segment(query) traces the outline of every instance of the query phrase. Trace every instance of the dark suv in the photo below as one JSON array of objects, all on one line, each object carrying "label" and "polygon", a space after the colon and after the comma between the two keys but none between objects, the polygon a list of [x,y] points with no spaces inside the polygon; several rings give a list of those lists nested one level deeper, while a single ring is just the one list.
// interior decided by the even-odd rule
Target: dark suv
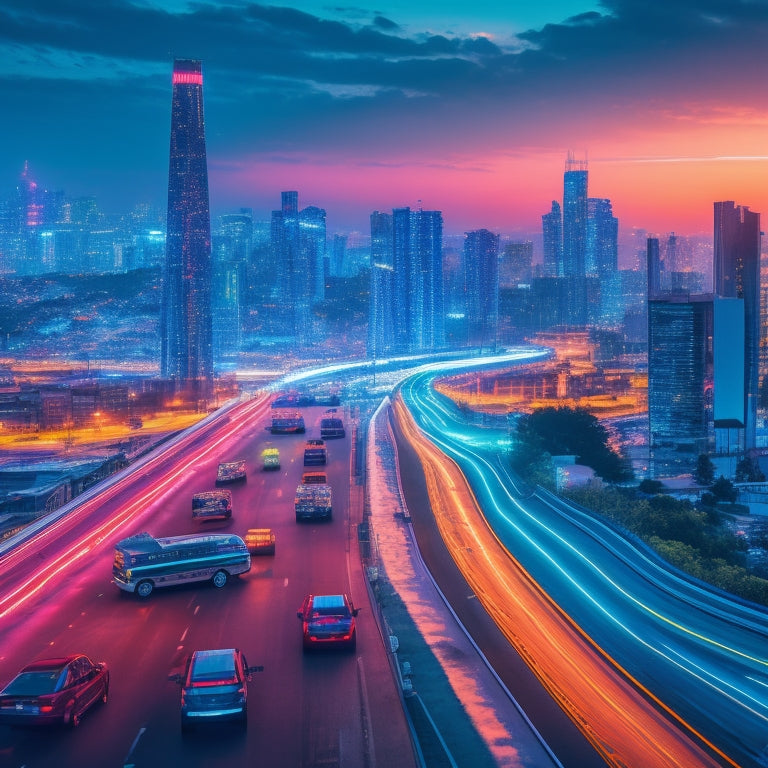
[{"label": "dark suv", "polygon": [[308,595],[297,613],[298,618],[302,620],[303,644],[304,650],[326,647],[342,647],[353,651],[356,646],[356,618],[359,609],[354,608],[346,593],[337,595]]},{"label": "dark suv", "polygon": [[189,659],[186,670],[183,674],[171,675],[169,679],[182,685],[181,700],[181,727],[184,732],[196,723],[235,720],[247,728],[247,684],[252,678],[252,672],[262,671],[264,667],[249,667],[243,653],[238,649],[196,650]]}]

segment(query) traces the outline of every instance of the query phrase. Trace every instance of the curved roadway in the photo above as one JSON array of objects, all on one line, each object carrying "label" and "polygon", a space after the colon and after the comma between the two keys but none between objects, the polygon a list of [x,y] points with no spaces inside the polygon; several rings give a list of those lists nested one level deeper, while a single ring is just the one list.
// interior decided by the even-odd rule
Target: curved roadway
[{"label": "curved roadway", "polygon": [[[725,764],[755,767],[768,765],[768,611],[734,600],[672,569],[588,513],[544,492],[523,499],[501,457],[508,437],[505,432],[468,426],[451,401],[435,392],[431,385],[437,373],[433,371],[410,378],[400,392],[419,430],[402,411],[399,423],[416,444],[424,436],[459,467],[473,491],[456,508],[477,502],[492,532],[522,571],[588,639],[594,651],[612,663],[649,700],[696,743],[703,745],[699,763],[683,762],[679,755],[669,754],[667,763],[651,761],[652,744],[638,745],[640,757],[625,763],[643,768],[647,765]],[[575,690],[553,691],[576,716],[588,719],[587,728],[608,754],[619,741],[618,728],[624,716],[620,707],[611,712],[598,702],[596,690],[577,706]],[[437,516],[452,517],[450,494],[464,479],[435,475]],[[481,558],[459,548],[457,556],[470,574],[480,566]],[[502,621],[516,622],[510,594],[507,606],[496,606]],[[575,669],[572,685],[592,687]],[[434,466],[453,464],[433,455]],[[617,749],[617,765],[628,756]],[[478,524],[462,519],[456,527]],[[534,653],[527,647],[533,665],[538,664]]]}]

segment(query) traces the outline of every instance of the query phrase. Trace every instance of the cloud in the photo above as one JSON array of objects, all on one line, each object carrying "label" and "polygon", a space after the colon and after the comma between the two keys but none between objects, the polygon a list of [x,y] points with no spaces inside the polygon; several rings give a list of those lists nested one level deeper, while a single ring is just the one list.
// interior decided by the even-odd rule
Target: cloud
[{"label": "cloud", "polygon": [[[599,9],[519,34],[512,42],[498,43],[492,34],[437,35],[401,24],[395,15],[358,7],[345,9],[345,22],[291,8],[239,0],[201,1],[177,7],[125,0],[5,0],[0,6],[0,101],[5,106],[0,136],[0,169],[18,168],[23,159],[40,153],[43,166],[72,170],[91,162],[94,176],[114,162],[163,177],[147,165],[167,152],[171,62],[174,57],[203,59],[209,151],[223,166],[239,152],[294,153],[368,153],[372,163],[425,156],[425,163],[440,163],[439,155],[501,152],[520,145],[558,153],[570,146],[592,146],[600,137],[699,130],[707,126],[756,124],[768,110],[768,96],[759,81],[768,64],[768,4],[763,0],[602,0]],[[722,154],[742,154],[727,147]]]}]

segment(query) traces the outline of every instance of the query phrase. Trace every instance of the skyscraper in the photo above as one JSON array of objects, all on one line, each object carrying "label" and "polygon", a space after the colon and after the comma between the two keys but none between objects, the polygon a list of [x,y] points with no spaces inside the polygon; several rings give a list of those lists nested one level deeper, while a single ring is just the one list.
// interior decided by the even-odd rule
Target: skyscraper
[{"label": "skyscraper", "polygon": [[693,471],[699,454],[708,453],[711,446],[713,363],[713,299],[712,295],[680,296],[669,294],[663,298],[651,298],[648,303],[648,405],[651,469],[652,477]]},{"label": "skyscraper", "polygon": [[440,349],[445,346],[445,320],[442,257],[442,214],[438,211],[412,211],[408,207],[394,209],[391,217],[376,212],[371,216],[372,266],[379,265],[372,275],[372,289],[373,295],[371,320],[377,327],[375,335],[369,339],[369,348],[381,352],[386,347],[399,352],[419,352]]},{"label": "skyscraper", "polygon": [[588,198],[587,203],[586,253],[585,268],[587,274],[596,275],[602,279],[614,275],[618,266],[618,219],[613,215],[611,201],[603,198]]},{"label": "skyscraper", "polygon": [[756,446],[756,414],[759,379],[760,284],[760,215],[745,206],[736,206],[733,201],[714,202],[714,292],[717,297],[742,299],[744,304],[744,367],[743,420],[745,432],[745,447],[748,451]]},{"label": "skyscraper", "polygon": [[464,253],[465,293],[468,340],[473,344],[495,346],[497,335],[499,279],[499,236],[485,229],[465,232]]},{"label": "skyscraper", "polygon": [[208,398],[212,386],[213,372],[211,299],[211,251],[210,218],[203,104],[203,82],[201,61],[196,60],[176,60],[173,68],[166,253],[161,324],[161,372],[164,377],[177,381],[179,387],[188,390],[191,396],[201,399]]},{"label": "skyscraper", "polygon": [[563,277],[563,242],[562,213],[560,204],[556,201],[552,201],[551,209],[549,213],[542,215],[543,243],[543,271],[545,277]]},{"label": "skyscraper", "polygon": [[394,325],[395,311],[393,301],[394,280],[393,259],[393,218],[391,214],[375,211],[370,215],[371,235],[371,273],[368,342],[368,356],[374,359],[395,350]]},{"label": "skyscraper", "polygon": [[586,273],[587,221],[588,212],[587,199],[588,174],[586,161],[577,161],[570,152],[567,159],[564,176],[563,211],[563,275],[583,277]]}]

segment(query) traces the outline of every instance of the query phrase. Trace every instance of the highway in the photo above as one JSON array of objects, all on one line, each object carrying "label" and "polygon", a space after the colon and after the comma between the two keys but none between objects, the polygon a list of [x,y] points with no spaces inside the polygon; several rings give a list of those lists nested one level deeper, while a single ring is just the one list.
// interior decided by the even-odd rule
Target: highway
[{"label": "highway", "polygon": [[[415,765],[410,737],[382,639],[370,606],[357,550],[356,523],[361,510],[350,504],[350,436],[329,442],[329,479],[334,491],[334,514],[332,522],[296,524],[292,500],[302,472],[304,437],[318,437],[322,407],[304,408],[307,435],[272,435],[265,431],[271,414],[267,400],[255,399],[240,404],[123,475],[73,511],[3,555],[0,561],[0,681],[6,682],[29,660],[79,652],[107,662],[111,672],[110,701],[89,711],[78,728],[24,729],[0,728],[0,764],[4,768],[117,767],[268,765],[277,767]],[[218,590],[206,583],[157,590],[145,601],[121,592],[110,580],[115,541],[144,530],[159,537],[201,531],[243,533],[250,527],[273,527],[277,540],[275,556],[254,557],[251,571]],[[232,725],[211,726],[181,737],[179,708],[180,688],[167,677],[181,668],[185,656],[196,649],[240,647],[251,665],[265,666],[249,685],[247,732]],[[360,610],[356,652],[303,654],[297,611],[306,593],[348,592]],[[199,523],[191,518],[191,494],[214,488],[217,463],[240,458],[247,460],[248,482],[233,486],[233,519]],[[280,449],[281,470],[263,473],[257,459],[266,442]]]},{"label": "highway", "polygon": [[[444,537],[453,538],[453,557],[486,609],[507,632],[510,641],[529,661],[541,681],[581,725],[609,764],[639,766],[737,765],[751,768],[768,765],[768,611],[730,599],[672,570],[587,513],[544,493],[525,498],[506,471],[502,455],[509,440],[505,431],[484,429],[466,424],[452,403],[432,390],[433,371],[410,378],[401,389],[409,413],[399,410],[397,421],[425,465],[433,510]],[[538,603],[530,603],[523,590],[529,590]],[[485,519],[471,512],[479,506]],[[496,549],[506,553],[496,561]],[[558,626],[546,624],[554,616]],[[614,672],[603,676],[609,664]]]}]

